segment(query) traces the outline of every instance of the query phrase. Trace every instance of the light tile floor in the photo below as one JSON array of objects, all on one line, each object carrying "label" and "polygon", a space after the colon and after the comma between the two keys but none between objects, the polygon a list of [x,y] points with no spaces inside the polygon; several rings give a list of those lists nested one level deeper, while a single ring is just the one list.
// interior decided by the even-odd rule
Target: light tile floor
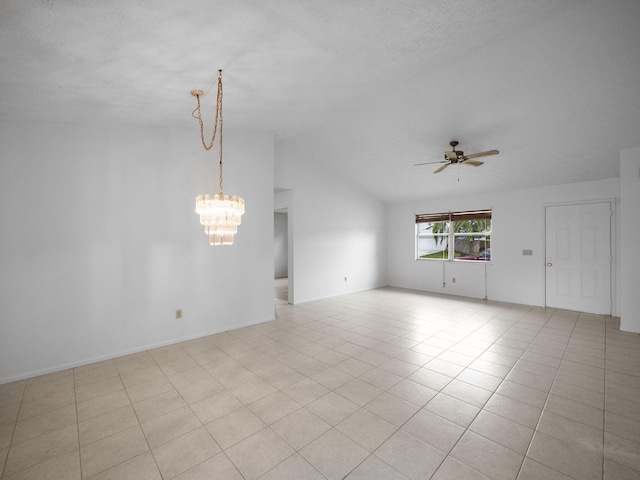
[{"label": "light tile floor", "polygon": [[288,277],[276,277],[274,280],[275,302],[277,305],[282,304],[288,304]]},{"label": "light tile floor", "polygon": [[640,479],[640,335],[620,332],[616,318],[383,288],[294,306],[279,304],[275,321],[6,385],[0,386],[0,468],[2,480],[35,479],[149,480],[158,479],[258,479],[441,480]]}]

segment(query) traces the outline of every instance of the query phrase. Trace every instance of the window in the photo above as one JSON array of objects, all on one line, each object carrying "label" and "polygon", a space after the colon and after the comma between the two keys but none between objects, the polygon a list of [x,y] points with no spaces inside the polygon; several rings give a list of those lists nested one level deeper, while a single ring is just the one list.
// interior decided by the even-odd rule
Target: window
[{"label": "window", "polygon": [[426,259],[464,261],[491,261],[491,210],[476,210],[478,211],[455,212],[431,214],[422,214],[416,215],[416,259]]},{"label": "window", "polygon": [[425,214],[421,215],[416,215],[416,241],[417,253],[416,258],[423,259],[432,259],[447,260],[449,256],[450,224],[450,218],[449,214]]}]

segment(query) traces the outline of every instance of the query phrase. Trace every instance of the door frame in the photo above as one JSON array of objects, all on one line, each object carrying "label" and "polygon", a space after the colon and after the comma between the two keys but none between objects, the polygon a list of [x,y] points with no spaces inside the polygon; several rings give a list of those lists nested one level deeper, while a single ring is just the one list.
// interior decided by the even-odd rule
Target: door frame
[{"label": "door frame", "polygon": [[608,197],[600,199],[592,199],[579,201],[557,202],[544,203],[542,207],[543,212],[542,217],[543,224],[542,233],[542,237],[543,255],[541,264],[542,276],[544,283],[543,294],[544,300],[543,305],[547,308],[554,308],[552,307],[547,307],[547,297],[546,260],[547,256],[546,247],[547,234],[546,227],[546,217],[547,207],[581,205],[600,203],[609,203],[611,208],[610,227],[610,253],[612,260],[610,263],[610,298],[611,310],[609,315],[613,316],[617,316],[618,303],[617,290],[617,273],[619,270],[618,266],[617,245],[617,231],[618,215],[617,211],[618,199]]}]

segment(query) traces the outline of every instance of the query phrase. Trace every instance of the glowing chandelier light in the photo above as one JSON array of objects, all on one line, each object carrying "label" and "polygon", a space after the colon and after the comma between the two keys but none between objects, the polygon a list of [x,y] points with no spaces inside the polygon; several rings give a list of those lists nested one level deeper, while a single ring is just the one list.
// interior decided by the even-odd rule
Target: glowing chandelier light
[{"label": "glowing chandelier light", "polygon": [[200,96],[205,93],[201,90],[191,90],[191,95],[197,97],[197,106],[191,115],[199,121],[202,146],[208,151],[212,149],[219,128],[219,193],[212,197],[207,194],[199,195],[196,199],[196,211],[200,216],[200,222],[205,228],[205,232],[209,237],[209,245],[233,245],[234,237],[241,222],[241,216],[245,213],[244,199],[236,196],[229,197],[223,193],[223,145],[222,132],[223,128],[222,105],[222,70],[219,70],[215,120],[212,138],[209,144],[205,143],[203,123],[201,116]]}]

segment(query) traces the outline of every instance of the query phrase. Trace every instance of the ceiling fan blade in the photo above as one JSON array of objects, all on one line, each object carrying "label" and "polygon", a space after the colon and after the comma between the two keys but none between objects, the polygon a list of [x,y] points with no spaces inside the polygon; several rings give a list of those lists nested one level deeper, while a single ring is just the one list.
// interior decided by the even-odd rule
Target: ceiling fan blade
[{"label": "ceiling fan blade", "polygon": [[425,165],[434,164],[447,163],[446,159],[441,161],[438,161],[422,163],[415,164],[412,166],[421,166]]},{"label": "ceiling fan blade", "polygon": [[480,166],[484,164],[484,162],[473,160],[464,160],[460,163],[462,163],[465,165],[473,166],[476,167]]},{"label": "ceiling fan blade", "polygon": [[499,154],[499,150],[489,150],[491,151],[480,152],[463,156],[464,160],[486,156],[495,155]]},{"label": "ceiling fan blade", "polygon": [[439,168],[433,172],[434,174],[438,173],[442,171],[450,165],[452,164],[447,162],[445,165],[443,165]]}]

